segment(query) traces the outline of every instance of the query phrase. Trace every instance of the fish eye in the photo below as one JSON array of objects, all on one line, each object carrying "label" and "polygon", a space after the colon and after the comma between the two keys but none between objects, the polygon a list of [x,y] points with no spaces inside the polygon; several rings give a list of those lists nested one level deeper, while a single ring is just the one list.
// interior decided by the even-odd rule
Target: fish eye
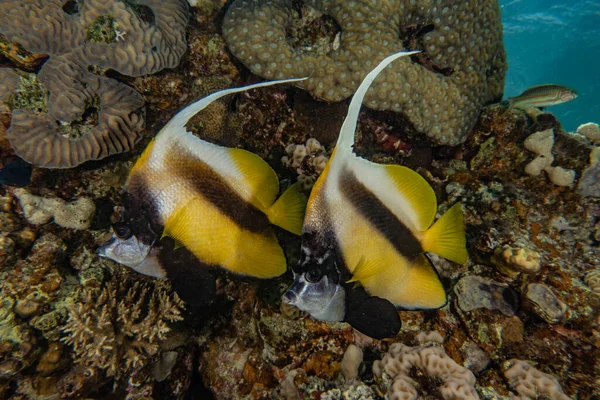
[{"label": "fish eye", "polygon": [[305,273],[305,279],[310,283],[316,283],[321,280],[322,276],[322,273],[320,269],[313,269]]},{"label": "fish eye", "polygon": [[121,239],[127,239],[131,236],[131,232],[130,228],[126,225],[122,224],[118,224],[113,227],[114,232],[117,237]]}]

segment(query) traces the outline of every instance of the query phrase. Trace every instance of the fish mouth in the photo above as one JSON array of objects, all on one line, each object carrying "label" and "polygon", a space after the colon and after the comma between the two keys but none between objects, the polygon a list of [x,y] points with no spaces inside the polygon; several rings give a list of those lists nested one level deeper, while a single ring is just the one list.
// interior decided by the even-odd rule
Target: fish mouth
[{"label": "fish mouth", "polygon": [[100,257],[107,258],[111,258],[108,254],[109,249],[113,246],[117,238],[113,237],[107,241],[96,250],[96,254]]},{"label": "fish mouth", "polygon": [[287,304],[289,305],[293,305],[297,304],[298,298],[298,296],[296,292],[291,290],[288,290],[282,297],[282,301]]}]

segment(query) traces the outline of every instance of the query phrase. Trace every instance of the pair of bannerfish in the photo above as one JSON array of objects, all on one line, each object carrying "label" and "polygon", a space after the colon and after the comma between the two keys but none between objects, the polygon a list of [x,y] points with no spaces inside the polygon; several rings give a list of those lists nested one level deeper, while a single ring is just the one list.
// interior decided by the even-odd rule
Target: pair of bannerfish
[{"label": "pair of bannerfish", "polygon": [[333,154],[307,200],[293,185],[276,200],[279,185],[276,173],[263,159],[245,150],[223,147],[206,142],[186,131],[185,125],[191,117],[222,96],[258,87],[299,81],[295,79],[268,82],[217,92],[188,106],[171,119],[146,149],[132,169],[125,187],[121,222],[113,227],[115,235],[98,251],[101,256],[110,258],[143,274],[172,280],[174,287],[183,299],[195,304],[209,304],[216,294],[215,281],[208,269],[219,267],[238,274],[261,278],[273,278],[286,272],[286,261],[271,224],[301,236],[301,258],[293,268],[294,282],[283,297],[283,301],[311,314],[314,318],[325,321],[346,321],[358,330],[375,338],[394,337],[402,326],[397,309],[436,309],[446,304],[446,293],[434,268],[425,253],[432,252],[458,263],[464,263],[467,258],[463,217],[460,204],[456,204],[432,225],[437,209],[435,192],[418,173],[399,165],[379,165],[356,156],[352,150],[358,115],[365,93],[378,74],[394,60],[413,53],[401,52],[388,57],[366,76],[353,97]]}]

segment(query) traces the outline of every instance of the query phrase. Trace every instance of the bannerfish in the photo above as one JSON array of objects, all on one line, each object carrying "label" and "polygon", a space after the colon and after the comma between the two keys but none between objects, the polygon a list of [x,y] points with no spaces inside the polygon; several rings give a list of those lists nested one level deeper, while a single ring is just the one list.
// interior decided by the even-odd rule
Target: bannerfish
[{"label": "bannerfish", "polygon": [[419,174],[403,166],[377,164],[356,156],[352,150],[359,111],[366,92],[379,73],[395,59],[410,55],[416,52],[401,52],[388,57],[366,76],[352,99],[332,156],[313,188],[309,198],[302,231],[300,261],[293,267],[294,281],[283,297],[283,301],[311,314],[313,318],[325,321],[345,321],[364,334],[376,338],[393,337],[398,333],[401,323],[397,309],[435,309],[446,305],[446,294],[437,272],[424,252],[432,252],[458,263],[466,263],[467,256],[465,232],[461,204],[456,204],[432,225],[438,207],[432,187]]},{"label": "bannerfish", "polygon": [[[169,121],[146,148],[131,170],[124,188],[121,221],[113,227],[113,237],[98,250],[98,254],[129,267],[142,274],[160,278],[169,278],[184,301],[193,302],[195,292],[214,289],[214,282],[208,268],[219,267],[234,273],[259,278],[273,278],[286,272],[286,261],[271,224],[300,235],[307,198],[293,185],[278,198],[279,182],[276,173],[262,158],[245,150],[220,146],[204,141],[186,130],[185,125],[193,116],[217,99],[229,94],[276,84],[297,82],[300,78],[267,82],[216,92],[184,108]],[[181,246],[190,252],[198,262],[196,266],[183,265],[175,255]],[[165,237],[171,238],[173,243],[164,246]],[[195,279],[200,286],[195,288]]]},{"label": "bannerfish", "polygon": [[515,97],[511,97],[507,99],[509,107],[525,110],[533,108],[543,108],[564,103],[574,99],[579,96],[576,91],[567,87],[553,84],[544,84],[529,88],[519,95]]}]

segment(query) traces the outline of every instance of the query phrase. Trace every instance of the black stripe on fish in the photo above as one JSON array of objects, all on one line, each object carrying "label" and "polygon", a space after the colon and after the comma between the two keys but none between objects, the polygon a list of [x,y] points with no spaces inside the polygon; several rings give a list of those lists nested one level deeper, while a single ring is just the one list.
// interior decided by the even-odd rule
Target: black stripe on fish
[{"label": "black stripe on fish", "polygon": [[132,234],[144,243],[149,245],[155,242],[161,235],[164,227],[160,218],[159,212],[153,200],[149,195],[149,185],[144,175],[140,174],[131,174],[128,179],[126,189],[123,195],[122,201],[123,209],[121,222],[127,224],[131,230]]},{"label": "black stripe on fish", "polygon": [[[255,233],[270,235],[272,231],[270,222],[265,213],[246,201],[217,174],[209,165],[189,154],[176,154],[177,160],[167,156],[166,162],[167,170],[189,182],[197,193],[216,207],[225,215],[237,224],[242,229]],[[181,162],[183,157],[186,162]]]},{"label": "black stripe on fish", "polygon": [[340,188],[342,193],[363,217],[367,219],[381,234],[385,236],[394,247],[398,253],[411,260],[424,251],[419,241],[408,228],[397,218],[395,214],[391,211],[365,186],[357,180],[353,172],[345,168],[340,175]]}]

